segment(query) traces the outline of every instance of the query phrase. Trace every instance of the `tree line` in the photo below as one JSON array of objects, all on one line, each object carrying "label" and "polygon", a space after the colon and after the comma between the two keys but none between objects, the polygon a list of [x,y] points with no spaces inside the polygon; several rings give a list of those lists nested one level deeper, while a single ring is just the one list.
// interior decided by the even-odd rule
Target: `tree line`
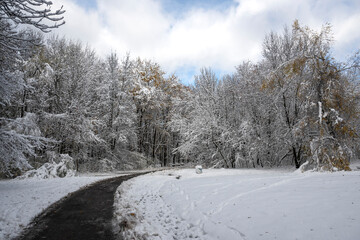
[{"label": "tree line", "polygon": [[247,167],[274,167],[288,165],[298,168],[324,170],[349,170],[350,161],[359,158],[359,79],[359,51],[345,62],[339,62],[330,54],[333,41],[330,24],[325,24],[319,32],[313,30],[294,21],[292,28],[286,27],[281,34],[272,32],[266,35],[263,43],[262,58],[258,63],[244,62],[236,67],[236,72],[219,80],[211,69],[204,68],[195,79],[195,84],[188,93],[186,100],[177,102],[171,122],[172,129],[181,135],[180,145],[176,150],[189,159],[199,161],[207,165],[230,168]]},{"label": "tree line", "polygon": [[[3,119],[2,132],[2,142],[12,147],[2,149],[5,158],[3,162],[9,165],[3,166],[11,175],[14,170],[27,169],[29,161],[34,164],[47,162],[49,151],[56,154],[67,154],[75,160],[76,170],[99,170],[101,164],[113,169],[144,167],[151,165],[168,165],[176,139],[176,133],[170,132],[167,125],[173,99],[180,96],[183,87],[175,76],[166,77],[158,64],[138,58],[134,60],[127,56],[120,60],[114,52],[104,60],[97,57],[95,52],[79,42],[73,42],[64,38],[49,37],[41,46],[37,46],[34,54],[19,63],[17,71],[20,77],[17,82],[22,81],[20,89],[16,85],[10,101],[4,102],[0,109]],[[20,157],[13,155],[20,151],[25,155]],[[18,143],[18,138],[24,138],[25,142]],[[143,157],[134,153],[141,153]],[[27,138],[32,135],[32,139]]]},{"label": "tree line", "polygon": [[[337,61],[331,56],[332,37],[330,25],[325,25],[318,33],[295,21],[290,29],[286,27],[281,34],[273,32],[266,35],[263,44],[262,58],[258,63],[244,62],[237,66],[235,72],[219,79],[210,68],[203,68],[195,78],[194,86],[184,86],[175,75],[166,74],[157,63],[128,55],[120,57],[114,52],[103,58],[98,57],[95,51],[79,42],[56,36],[47,37],[32,29],[19,30],[18,25],[29,24],[45,32],[64,24],[62,17],[63,10],[38,9],[52,4],[44,0],[29,1],[2,1],[0,7],[0,176],[5,177],[15,177],[30,169],[39,167],[49,161],[58,161],[65,156],[73,160],[75,169],[79,171],[98,171],[200,163],[210,167],[240,168],[245,167],[273,167],[291,165],[305,169],[348,170],[350,161],[359,157],[359,53],[344,62]],[[33,12],[14,11],[24,6],[33,7]],[[45,16],[53,25],[36,20],[37,15],[40,19]]]}]

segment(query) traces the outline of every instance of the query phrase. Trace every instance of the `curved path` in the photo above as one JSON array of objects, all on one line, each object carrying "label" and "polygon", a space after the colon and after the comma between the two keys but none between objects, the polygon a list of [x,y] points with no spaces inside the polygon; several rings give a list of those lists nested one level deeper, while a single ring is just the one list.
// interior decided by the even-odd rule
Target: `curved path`
[{"label": "curved path", "polygon": [[114,195],[115,191],[122,182],[145,173],[141,173],[113,178],[101,181],[90,186],[73,193],[51,206],[41,214],[34,219],[30,226],[15,240],[39,240],[43,239],[56,240],[100,240],[104,239],[108,240],[115,239],[112,229]]}]

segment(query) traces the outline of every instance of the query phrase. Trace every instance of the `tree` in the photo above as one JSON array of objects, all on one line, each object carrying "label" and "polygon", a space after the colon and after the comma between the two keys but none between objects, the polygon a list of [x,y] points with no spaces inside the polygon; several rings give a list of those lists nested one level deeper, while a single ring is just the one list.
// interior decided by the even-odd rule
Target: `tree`
[{"label": "tree", "polygon": [[318,33],[307,27],[302,27],[296,20],[291,29],[286,27],[281,35],[273,32],[266,36],[263,45],[263,60],[257,63],[246,62],[238,66],[235,74],[218,79],[209,69],[202,69],[200,75],[196,76],[195,85],[183,100],[176,103],[176,112],[172,114],[171,127],[181,135],[180,145],[175,149],[184,157],[211,166],[236,167],[247,167],[293,165],[297,168],[303,165],[312,169],[324,169],[331,170],[340,169],[349,170],[349,160],[360,153],[356,150],[359,145],[359,84],[359,54],[355,54],[350,60],[344,63],[337,62],[331,55],[332,38],[330,25],[326,24]]},{"label": "tree", "polygon": [[52,2],[45,0],[2,0],[0,3],[0,16],[1,20],[9,21],[10,23],[9,29],[7,29],[10,35],[6,37],[18,39],[15,35],[13,35],[17,26],[21,24],[25,24],[33,26],[38,29],[44,32],[49,32],[52,28],[57,28],[66,23],[63,20],[64,16],[60,16],[65,12],[62,7],[55,11],[51,11]]},{"label": "tree", "polygon": [[[35,48],[41,44],[41,35],[38,34],[31,30],[20,30],[19,25],[25,25],[32,26],[44,32],[47,32],[64,24],[62,15],[64,12],[61,8],[53,13],[49,7],[53,4],[49,1],[41,0],[2,0],[0,3],[0,111],[1,115],[0,124],[0,137],[1,171],[5,176],[10,177],[16,176],[29,167],[26,156],[34,155],[36,149],[44,147],[46,140],[40,136],[34,136],[30,133],[24,133],[17,131],[18,127],[15,130],[8,126],[18,125],[22,125],[26,126],[27,120],[31,114],[26,114],[26,100],[29,87],[24,71],[25,60],[31,58],[34,53]],[[9,111],[14,108],[10,105],[13,100],[23,104],[19,119],[16,110]],[[22,95],[22,102],[17,100],[19,95]]]},{"label": "tree", "polygon": [[346,71],[359,67],[358,62],[354,61],[352,63],[344,64],[337,63],[331,56],[330,52],[332,40],[331,26],[327,24],[322,28],[320,32],[316,32],[307,27],[302,27],[295,20],[291,34],[285,29],[283,37],[272,33],[265,40],[264,47],[264,56],[271,70],[268,75],[267,79],[264,83],[264,87],[273,91],[278,108],[281,109],[281,120],[288,130],[284,132],[283,138],[292,153],[294,164],[298,168],[303,162],[318,169],[324,168],[331,169],[348,169],[351,151],[349,138],[353,138],[356,134],[351,124],[353,118],[357,118],[355,107],[355,97],[351,91],[352,87],[346,76]]},{"label": "tree", "polygon": [[44,32],[48,32],[52,29],[65,24],[62,14],[65,12],[62,8],[53,12],[51,9],[52,2],[44,0],[2,0],[0,3],[0,56],[1,64],[0,71],[2,76],[0,78],[0,91],[1,95],[0,104],[3,104],[9,101],[15,89],[19,89],[23,84],[19,77],[13,74],[9,73],[9,71],[14,71],[14,66],[16,59],[22,59],[27,51],[30,51],[33,46],[39,46],[41,43],[39,36],[30,30],[19,30],[19,25],[25,25],[32,26]]},{"label": "tree", "polygon": [[[188,91],[186,97],[177,102],[176,108],[181,113],[173,114],[171,122],[172,129],[178,132],[182,138],[180,145],[175,149],[186,158],[193,158],[199,163],[210,165],[215,165],[227,167],[231,167],[231,163],[229,157],[229,144],[227,124],[223,117],[220,104],[219,88],[219,81],[212,70],[209,68],[203,68],[195,78],[195,86]],[[186,119],[181,119],[185,117]]]},{"label": "tree", "polygon": [[268,67],[267,79],[263,82],[263,89],[269,89],[278,109],[280,110],[279,120],[280,122],[277,134],[281,140],[280,142],[286,146],[292,158],[294,165],[298,168],[304,161],[303,153],[304,149],[304,140],[306,143],[306,136],[297,134],[302,131],[298,129],[303,119],[303,115],[305,100],[302,96],[303,85],[306,72],[300,65],[303,58],[307,54],[306,50],[310,48],[310,42],[298,36],[294,29],[291,33],[286,27],[282,36],[275,33],[271,33],[265,37],[263,55],[265,58],[265,67]]},{"label": "tree", "polygon": [[130,90],[133,83],[132,69],[133,65],[128,54],[120,63],[116,54],[114,52],[108,56],[106,66],[106,79],[103,85],[107,87],[106,93],[103,97],[103,101],[105,111],[104,116],[106,118],[107,128],[104,132],[104,137],[109,143],[113,151],[117,151],[127,149],[136,149],[135,122],[136,122],[135,107]]},{"label": "tree", "polygon": [[173,100],[178,98],[182,93],[182,88],[176,76],[172,75],[166,77],[159,64],[148,61],[144,61],[138,58],[134,63],[134,82],[133,89],[129,90],[133,94],[133,98],[136,106],[137,126],[138,151],[151,159],[151,163],[157,163],[165,166],[175,161],[172,151],[173,147],[176,146],[176,135],[171,129],[168,124],[173,106]]}]

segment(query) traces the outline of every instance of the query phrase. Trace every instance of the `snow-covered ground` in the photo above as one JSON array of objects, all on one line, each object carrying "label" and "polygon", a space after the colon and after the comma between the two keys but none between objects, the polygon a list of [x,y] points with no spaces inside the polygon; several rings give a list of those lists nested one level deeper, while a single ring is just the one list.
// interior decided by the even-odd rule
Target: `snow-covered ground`
[{"label": "snow-covered ground", "polygon": [[42,179],[31,178],[19,180],[0,180],[0,240],[13,238],[20,233],[22,229],[28,225],[33,218],[53,203],[70,193],[75,191],[87,185],[110,177],[114,177],[114,175],[105,174],[101,174],[98,176],[87,176],[62,178]]},{"label": "snow-covered ground", "polygon": [[360,239],[360,171],[327,173],[316,173],[312,172],[300,173],[287,171],[261,170],[223,170],[205,169],[203,174],[196,174],[194,169],[173,171],[169,170],[138,177],[125,182],[118,188],[115,198],[115,206],[116,220],[125,231],[128,237],[138,239],[225,239],[280,239],[293,240],[326,239],[352,240]]}]

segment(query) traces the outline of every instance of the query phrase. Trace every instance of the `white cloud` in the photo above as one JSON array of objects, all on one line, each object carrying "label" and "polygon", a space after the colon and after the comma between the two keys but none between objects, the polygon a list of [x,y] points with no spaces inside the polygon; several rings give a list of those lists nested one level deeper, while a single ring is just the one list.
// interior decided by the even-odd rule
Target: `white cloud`
[{"label": "white cloud", "polygon": [[62,5],[66,11],[64,15],[66,24],[62,26],[58,29],[52,32],[64,34],[69,38],[76,40],[81,40],[85,43],[88,43],[94,47],[97,45],[98,41],[99,33],[103,27],[99,15],[97,11],[93,11],[87,12],[82,8],[70,0],[63,0],[54,2],[54,9],[59,9]]},{"label": "white cloud", "polygon": [[336,40],[335,53],[340,54],[352,44],[356,48],[360,48],[360,29],[357,25],[360,21],[360,5],[357,1],[307,0],[300,1],[278,0],[237,0],[228,10],[192,8],[182,14],[178,18],[165,11],[160,0],[139,0],[135,1],[121,0],[98,0],[96,9],[87,11],[76,4],[71,0],[60,0],[66,10],[66,25],[60,28],[59,32],[66,34],[70,38],[79,39],[89,44],[97,50],[103,56],[114,50],[121,54],[130,51],[132,55],[151,59],[160,63],[166,72],[172,72],[179,69],[209,66],[220,71],[233,71],[234,66],[245,60],[257,60],[261,58],[261,44],[265,34],[272,30],[280,32],[285,24],[291,25],[293,19],[299,19],[300,23],[306,24],[313,28],[318,29],[326,22],[332,23]]}]

